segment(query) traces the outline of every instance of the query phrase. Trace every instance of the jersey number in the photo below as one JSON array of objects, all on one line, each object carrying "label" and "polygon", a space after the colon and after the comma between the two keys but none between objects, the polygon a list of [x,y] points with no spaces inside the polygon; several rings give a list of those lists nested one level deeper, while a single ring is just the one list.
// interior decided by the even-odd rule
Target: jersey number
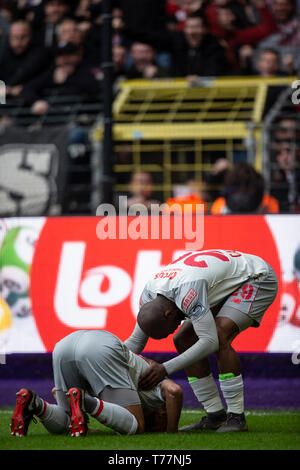
[{"label": "jersey number", "polygon": [[[211,256],[225,262],[229,262],[230,258],[220,251],[214,250],[210,251],[204,251],[197,253],[189,252],[183,255],[170,264],[174,264],[182,260],[183,260],[184,264],[191,266],[203,268],[209,267],[208,266],[205,260],[198,260],[197,258],[202,255]],[[238,257],[242,255],[233,251],[228,251],[228,255],[232,257]]]}]

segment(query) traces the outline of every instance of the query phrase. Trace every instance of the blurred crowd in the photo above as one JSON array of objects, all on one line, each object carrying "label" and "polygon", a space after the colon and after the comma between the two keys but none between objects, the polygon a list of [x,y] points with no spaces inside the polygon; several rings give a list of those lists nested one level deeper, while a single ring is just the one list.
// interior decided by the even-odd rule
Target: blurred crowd
[{"label": "blurred crowd", "polygon": [[[175,186],[173,196],[165,201],[160,201],[154,197],[155,185],[151,173],[146,171],[137,171],[132,174],[129,183],[129,192],[125,207],[118,207],[123,210],[130,208],[137,212],[140,211],[141,206],[146,207],[151,214],[151,204],[160,204],[161,213],[174,214],[195,214],[200,213],[217,215],[240,214],[263,214],[300,213],[300,173],[298,162],[300,154],[287,145],[278,152],[276,157],[278,164],[273,176],[271,187],[267,188],[263,175],[247,162],[242,162],[231,165],[227,159],[220,159],[215,162],[211,171],[206,174],[204,180],[200,182],[193,178],[188,179],[184,185]],[[209,187],[213,183],[214,191]]]},{"label": "blurred crowd", "polygon": [[[148,78],[185,77],[193,83],[199,77],[236,76],[248,76],[275,77],[297,75],[300,70],[300,0],[112,0],[112,50],[113,80],[116,85],[121,79]],[[101,89],[103,74],[101,67],[103,21],[101,0],[0,0],[0,80],[5,81],[8,100],[20,99],[31,108],[32,114],[43,115],[48,109],[47,97],[53,94],[72,95],[97,94]],[[274,212],[290,210],[291,204],[300,207],[299,155],[288,139],[280,137],[280,132],[285,132],[280,123],[278,130],[278,144],[273,159],[275,163],[272,179],[277,183],[276,189],[266,191],[262,177],[250,166],[243,162],[230,168],[228,162],[218,161],[199,189],[193,177],[175,200],[199,202],[210,205],[212,213],[251,212]],[[206,190],[212,182],[220,185],[221,192],[214,194]],[[143,173],[142,178],[152,177]],[[140,196],[134,193],[133,200]],[[149,184],[143,183],[149,190]]]},{"label": "blurred crowd", "polygon": [[[299,3],[295,0],[113,0],[112,24],[113,30],[112,53],[114,81],[123,78],[141,78],[186,77],[192,80],[198,76],[254,75],[269,77],[297,74],[300,67],[300,56],[298,52],[300,37]],[[102,20],[102,0],[0,0],[0,79],[6,82],[8,97],[20,97],[33,106],[33,111],[38,114],[46,111],[48,105],[41,99],[49,92],[76,94],[97,92],[101,84],[103,73],[101,69]]]},{"label": "blurred crowd", "polygon": [[[129,191],[125,200],[127,209],[132,207],[136,212],[142,206],[147,208],[151,214],[151,204],[160,204],[161,213],[174,214],[193,213],[201,213],[217,215],[240,214],[261,214],[300,213],[300,130],[297,118],[293,117],[279,117],[272,127],[269,155],[269,177],[267,181],[265,176],[252,165],[243,159],[239,161],[230,161],[225,156],[211,160],[211,169],[204,171],[202,180],[197,179],[194,174],[190,174],[178,184],[174,184],[172,197],[165,200],[159,200],[159,194],[155,192],[155,176],[148,171],[138,170],[131,175],[129,181]],[[124,206],[122,210],[124,214]]]}]

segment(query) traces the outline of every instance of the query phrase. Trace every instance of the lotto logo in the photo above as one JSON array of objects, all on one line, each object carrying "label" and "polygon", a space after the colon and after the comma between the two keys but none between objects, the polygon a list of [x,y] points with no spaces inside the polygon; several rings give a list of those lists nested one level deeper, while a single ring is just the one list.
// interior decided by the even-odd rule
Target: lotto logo
[{"label": "lotto logo", "polygon": [[[136,248],[136,240],[98,240],[95,229],[98,219],[94,218],[80,219],[72,219],[72,224],[63,218],[53,219],[48,218],[39,239],[31,271],[31,289],[33,312],[39,332],[47,351],[51,351],[58,340],[77,329],[105,329],[112,332],[123,340],[131,334],[139,308],[139,299],[147,281],[166,266],[170,260],[182,255],[182,250],[178,249],[167,240],[159,240],[146,250]],[[166,342],[173,343],[171,338]]]},{"label": "lotto logo", "polygon": [[186,312],[193,301],[198,295],[196,291],[195,290],[191,288],[188,292],[183,299],[182,304],[183,309],[184,309]]}]

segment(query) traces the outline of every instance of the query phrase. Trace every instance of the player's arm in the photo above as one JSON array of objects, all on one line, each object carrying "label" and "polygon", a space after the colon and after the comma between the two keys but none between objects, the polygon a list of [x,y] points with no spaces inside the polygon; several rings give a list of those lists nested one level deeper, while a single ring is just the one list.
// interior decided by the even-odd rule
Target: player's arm
[{"label": "player's arm", "polygon": [[171,380],[167,379],[162,382],[161,389],[161,393],[166,402],[167,426],[166,433],[178,433],[178,425],[181,413],[183,401],[183,395],[181,387],[177,384]]},{"label": "player's arm", "polygon": [[179,355],[172,359],[163,363],[166,372],[168,376],[173,373],[186,368],[202,359],[207,357],[218,350],[219,346],[218,336],[215,321],[209,308],[206,313],[198,318],[194,318],[192,321],[195,331],[199,339],[194,345]]},{"label": "player's arm", "polygon": [[135,326],[135,327],[130,337],[124,341],[124,343],[128,348],[128,349],[137,354],[141,353],[145,347],[149,337],[142,331],[137,322]]},{"label": "player's arm", "polygon": [[[124,342],[128,349],[137,354],[139,354],[143,351],[149,338],[142,330],[139,326],[137,322],[130,337],[125,340]],[[154,299],[152,297],[146,286],[142,292],[140,299],[139,306],[141,307],[145,303]]]},{"label": "player's arm", "polygon": [[163,364],[168,375],[186,368],[207,357],[218,350],[219,346],[218,336],[215,321],[210,309],[207,297],[207,292],[208,288],[206,279],[198,279],[198,280],[186,283],[181,285],[176,298],[176,306],[183,312],[185,316],[191,320],[198,340],[194,345],[173,359]]}]

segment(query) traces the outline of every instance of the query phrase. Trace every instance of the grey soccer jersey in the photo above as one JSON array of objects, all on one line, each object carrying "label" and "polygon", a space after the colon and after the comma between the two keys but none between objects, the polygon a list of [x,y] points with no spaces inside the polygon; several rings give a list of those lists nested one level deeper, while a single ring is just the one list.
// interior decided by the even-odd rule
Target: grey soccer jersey
[{"label": "grey soccer jersey", "polygon": [[56,344],[53,353],[53,364],[55,388],[60,391],[66,391],[72,386],[86,389],[92,396],[100,396],[104,390],[117,389],[119,392],[129,390],[137,393],[145,414],[149,414],[154,410],[162,407],[165,402],[161,394],[161,383],[148,392],[138,391],[138,381],[140,376],[149,366],[148,362],[143,358],[131,352],[120,339],[111,333],[103,330],[78,330],[68,335]]},{"label": "grey soccer jersey", "polygon": [[161,382],[159,384],[149,391],[144,391],[138,390],[138,382],[141,375],[146,371],[149,366],[149,364],[145,359],[129,350],[123,342],[123,347],[127,364],[128,364],[130,377],[138,392],[142,407],[145,415],[149,414],[155,410],[161,408],[165,404],[165,400],[163,398],[161,394]]}]

